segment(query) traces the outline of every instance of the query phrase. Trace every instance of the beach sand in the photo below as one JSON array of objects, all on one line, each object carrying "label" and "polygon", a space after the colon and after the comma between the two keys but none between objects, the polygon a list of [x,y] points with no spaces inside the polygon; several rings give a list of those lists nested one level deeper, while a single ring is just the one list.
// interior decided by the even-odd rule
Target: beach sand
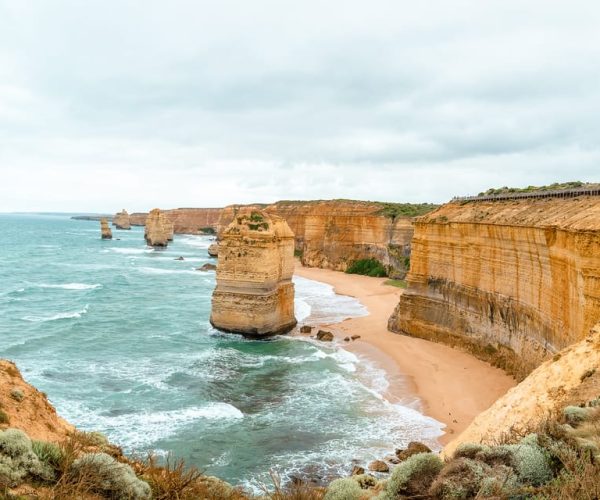
[{"label": "beach sand", "polygon": [[391,400],[406,400],[408,390],[420,400],[422,412],[445,424],[445,434],[438,439],[443,446],[464,430],[478,414],[485,410],[510,388],[516,384],[515,380],[500,370],[465,353],[440,344],[393,333],[387,330],[387,321],[398,302],[402,289],[384,284],[386,278],[374,278],[323,269],[304,267],[297,263],[295,274],[305,278],[326,283],[334,287],[336,293],[357,298],[369,311],[369,316],[351,319],[331,325],[314,325],[326,328],[338,337],[361,335],[360,339],[346,344],[345,348],[365,355],[373,360],[388,372],[391,384],[388,396]]}]

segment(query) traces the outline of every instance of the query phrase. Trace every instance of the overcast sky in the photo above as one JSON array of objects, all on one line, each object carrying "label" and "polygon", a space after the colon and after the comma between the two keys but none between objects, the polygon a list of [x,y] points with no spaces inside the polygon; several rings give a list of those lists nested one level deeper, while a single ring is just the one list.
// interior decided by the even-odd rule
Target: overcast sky
[{"label": "overcast sky", "polygon": [[570,180],[600,181],[600,1],[506,0],[498,1],[264,0],[0,0],[0,211],[27,210],[106,211],[195,206],[220,206],[236,202],[268,202],[280,199],[350,198],[392,201],[442,202],[456,195],[476,193],[491,186],[540,184]]}]

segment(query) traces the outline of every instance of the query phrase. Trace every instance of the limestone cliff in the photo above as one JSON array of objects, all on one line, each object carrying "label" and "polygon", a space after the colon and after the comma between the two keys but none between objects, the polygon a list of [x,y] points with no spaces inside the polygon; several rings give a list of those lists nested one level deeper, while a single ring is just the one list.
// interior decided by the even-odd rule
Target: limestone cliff
[{"label": "limestone cliff", "polygon": [[222,231],[219,247],[219,258],[216,273],[217,284],[212,299],[211,324],[219,329],[252,337],[260,337],[289,332],[296,324],[294,313],[294,286],[291,280],[294,267],[294,236],[285,220],[263,211],[245,209],[238,212],[227,228]]},{"label": "limestone cliff", "polygon": [[112,239],[112,232],[108,224],[108,220],[106,218],[102,218],[100,222],[101,230],[101,238],[104,239]]},{"label": "limestone cliff", "polygon": [[167,247],[170,236],[172,239],[172,225],[158,208],[151,210],[146,220],[144,238],[149,246],[160,247]]},{"label": "limestone cliff", "polygon": [[177,208],[163,211],[165,215],[173,224],[175,234],[214,234],[218,223],[221,209],[219,208]]},{"label": "limestone cliff", "polygon": [[131,226],[130,217],[127,211],[124,209],[120,212],[118,212],[113,216],[112,223],[117,229],[124,230],[130,230]]},{"label": "limestone cliff", "polygon": [[551,355],[582,339],[600,319],[600,196],[580,196],[573,198],[511,199],[499,201],[452,202],[418,219],[415,224],[408,286],[389,322],[389,328],[394,331],[466,348],[484,359],[490,360],[522,377]]},{"label": "limestone cliff", "polygon": [[[413,233],[412,216],[402,214],[402,210],[393,211],[393,208],[402,208],[409,215],[413,210],[417,213],[433,209],[434,205],[401,205],[345,200],[331,200],[329,201],[283,201],[268,205],[253,205],[248,208],[261,209],[285,219],[295,235],[295,251],[301,258],[303,265],[345,271],[352,262],[356,260],[374,258],[383,263],[392,277],[403,278],[407,271],[410,253],[410,244]],[[219,223],[219,232],[231,222],[236,206],[230,206],[223,209]]]},{"label": "limestone cliff", "polygon": [[509,431],[524,432],[568,405],[578,406],[592,399],[597,398],[600,393],[600,325],[597,325],[585,339],[577,342],[541,365],[519,384],[511,389],[488,409],[476,417],[466,430],[444,448],[444,454],[449,457],[461,443],[471,442],[476,443],[493,443],[501,441],[503,436]]},{"label": "limestone cliff", "polygon": [[135,212],[130,214],[130,222],[132,226],[144,226],[146,222],[147,216],[148,218],[148,213],[140,212]]}]

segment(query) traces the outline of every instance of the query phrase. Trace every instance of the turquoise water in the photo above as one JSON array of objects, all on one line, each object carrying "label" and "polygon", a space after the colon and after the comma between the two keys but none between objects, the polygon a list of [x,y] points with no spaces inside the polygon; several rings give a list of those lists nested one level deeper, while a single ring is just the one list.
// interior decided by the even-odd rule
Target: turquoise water
[{"label": "turquoise water", "polygon": [[[99,430],[130,453],[154,450],[161,454],[172,453],[210,473],[234,483],[255,486],[268,481],[269,469],[284,477],[299,475],[325,479],[350,469],[352,460],[366,461],[378,457],[414,439],[434,443],[441,430],[438,423],[421,415],[408,404],[391,404],[381,395],[388,386],[385,371],[336,345],[324,345],[307,339],[279,337],[271,341],[252,341],[213,330],[208,321],[215,274],[194,270],[211,259],[206,255],[210,237],[177,235],[167,250],[158,251],[145,247],[142,228],[113,232],[113,241],[101,241],[98,222],[78,221],[58,216],[0,215],[0,283],[0,357],[15,360],[27,380],[46,393],[61,415],[83,429]],[[308,322],[335,321],[367,313],[357,300],[336,295],[328,285],[295,277],[297,317]]]}]

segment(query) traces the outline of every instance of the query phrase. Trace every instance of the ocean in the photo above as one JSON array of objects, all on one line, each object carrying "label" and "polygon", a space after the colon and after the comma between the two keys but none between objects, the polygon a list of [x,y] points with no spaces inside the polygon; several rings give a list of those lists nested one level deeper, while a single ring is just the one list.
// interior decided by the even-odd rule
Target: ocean
[{"label": "ocean", "polygon": [[[65,216],[1,214],[0,219],[0,357],[15,361],[28,382],[46,393],[60,415],[83,430],[99,430],[129,453],[143,454],[152,451],[162,456],[170,454],[222,479],[257,490],[270,483],[270,472],[285,480],[297,476],[327,479],[349,472],[354,461],[364,464],[416,439],[436,447],[442,424],[421,414],[413,397],[392,405],[383,395],[389,384],[385,372],[372,361],[345,350],[342,345],[321,343],[304,337],[280,336],[268,341],[254,341],[215,330],[209,323],[211,293],[215,284],[215,273],[195,270],[212,259],[206,253],[212,237],[178,235],[165,251],[146,247],[142,228],[113,232],[113,240],[100,240],[99,222],[73,220]],[[354,298],[336,295],[329,285],[295,277],[297,319],[303,323],[332,322],[367,314],[365,308]]]}]

